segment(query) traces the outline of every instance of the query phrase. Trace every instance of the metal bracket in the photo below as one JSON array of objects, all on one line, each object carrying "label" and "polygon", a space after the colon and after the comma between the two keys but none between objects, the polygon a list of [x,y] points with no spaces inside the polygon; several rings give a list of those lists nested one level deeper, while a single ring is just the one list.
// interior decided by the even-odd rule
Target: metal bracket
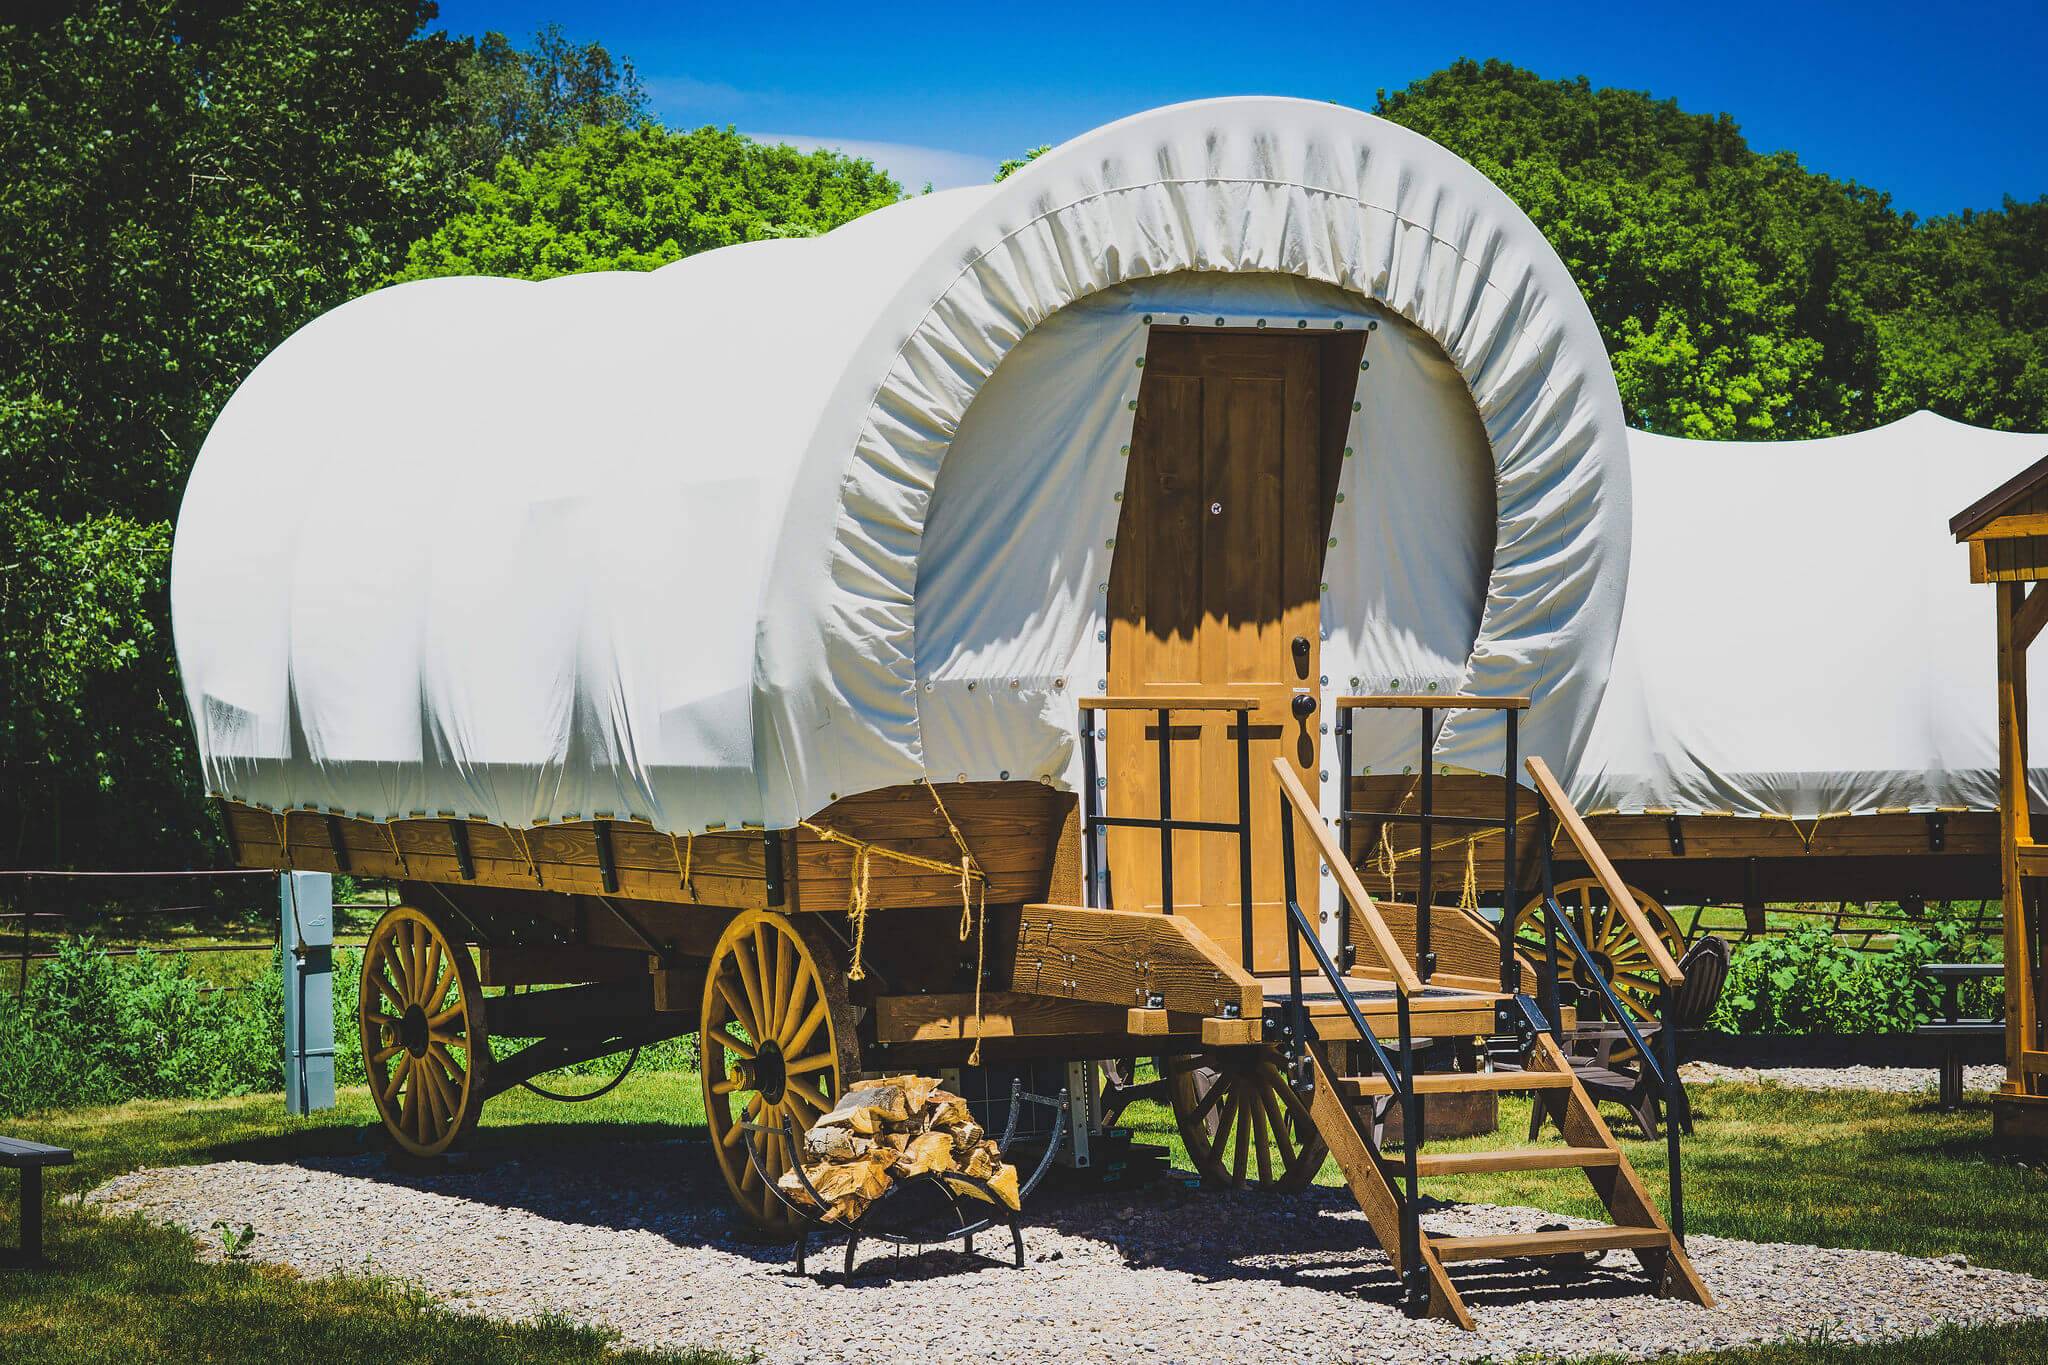
[{"label": "metal bracket", "polygon": [[783,906],[786,898],[784,855],[782,840],[775,831],[767,831],[763,833],[765,890],[767,902],[772,906]]},{"label": "metal bracket", "polygon": [[475,881],[475,868],[466,824],[458,820],[451,820],[447,822],[461,877],[465,881]]},{"label": "metal bracket", "polygon": [[336,815],[329,814],[324,817],[331,849],[336,862],[338,871],[345,874],[352,872],[352,862],[343,836],[341,821]]},{"label": "metal bracket", "polygon": [[1685,857],[1685,847],[1680,818],[1676,813],[1666,816],[1666,828],[1669,850],[1673,857]]},{"label": "metal bracket", "polygon": [[606,893],[615,894],[620,888],[611,835],[611,822],[607,820],[595,820],[593,824],[595,842],[603,887]]},{"label": "metal bracket", "polygon": [[1936,811],[1928,813],[1926,819],[1930,851],[1937,853],[1944,851],[1948,813]]}]

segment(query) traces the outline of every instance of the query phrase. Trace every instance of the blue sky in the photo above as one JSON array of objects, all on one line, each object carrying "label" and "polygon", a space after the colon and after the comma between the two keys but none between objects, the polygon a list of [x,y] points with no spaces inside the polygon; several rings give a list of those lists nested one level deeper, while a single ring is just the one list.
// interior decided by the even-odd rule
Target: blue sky
[{"label": "blue sky", "polygon": [[1730,112],[1759,150],[1793,149],[1808,167],[1891,192],[1898,206],[1928,215],[2047,194],[2048,2],[1824,5],[1736,0],[1678,5],[1259,3],[956,5],[527,3],[523,0],[443,0],[441,23],[458,34],[500,29],[517,41],[554,19],[577,41],[595,39],[636,63],[660,118],[673,126],[715,124],[873,157],[912,188],[984,182],[999,159],[1159,104],[1224,94],[1281,93],[1369,107],[1379,87],[1396,88],[1461,56],[1505,58],[1548,76],[1647,90],[1693,112]]}]

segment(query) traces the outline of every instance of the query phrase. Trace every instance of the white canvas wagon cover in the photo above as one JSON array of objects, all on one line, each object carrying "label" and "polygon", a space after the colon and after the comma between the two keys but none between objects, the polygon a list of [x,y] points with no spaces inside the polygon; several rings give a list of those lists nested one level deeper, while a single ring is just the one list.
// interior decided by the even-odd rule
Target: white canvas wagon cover
[{"label": "white canvas wagon cover", "polygon": [[[1876,811],[1998,808],[1993,594],[1969,580],[1968,551],[1950,536],[1945,517],[2048,453],[2048,436],[1985,430],[1921,412],[1874,430],[1828,439],[1770,443],[1691,441],[1631,431],[1634,504],[1630,583],[1611,678],[1570,787],[1581,809],[1778,816],[1799,819]],[[2048,752],[2048,718],[2031,717],[2037,752]],[[2037,801],[2048,797],[2048,769],[2031,775]]]},{"label": "white canvas wagon cover", "polygon": [[[1159,325],[1370,329],[1324,576],[1325,693],[1402,689],[1534,694],[1524,749],[1569,765],[1593,715],[1619,615],[1629,519],[1625,436],[1611,368],[1583,299],[1539,232],[1494,185],[1443,149],[1397,126],[1323,103],[1247,97],[1135,115],[1054,150],[1000,185],[914,198],[817,238],[735,245],[643,274],[592,274],[539,283],[462,277],[384,289],[314,320],[263,362],[227,405],[198,458],[180,516],[171,584],[177,648],[209,791],[270,809],[312,808],[383,820],[446,813],[519,826],[576,818],[637,817],[673,832],[792,823],[845,794],[929,778],[1070,780],[1077,698],[1103,685],[1103,604],[1145,338]],[[1471,713],[1443,736],[1444,761],[1498,769],[1498,715]],[[1360,762],[1402,761],[1407,725],[1361,742]]]}]

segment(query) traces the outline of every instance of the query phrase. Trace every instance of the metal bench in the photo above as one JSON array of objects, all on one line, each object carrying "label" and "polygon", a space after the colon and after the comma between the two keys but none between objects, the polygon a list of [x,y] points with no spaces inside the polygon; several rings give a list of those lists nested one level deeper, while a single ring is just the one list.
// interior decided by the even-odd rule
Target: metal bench
[{"label": "metal bench", "polygon": [[1941,989],[1943,998],[1941,1018],[1916,1028],[1916,1036],[1940,1040],[1942,1047],[1939,1069],[1939,1108],[1945,1112],[1959,1108],[1962,1102],[1965,1047],[1971,1039],[2004,1035],[2004,1023],[2001,1015],[1965,1018],[1960,1015],[1959,990],[1964,981],[2003,976],[2004,966],[1997,963],[1928,963],[1918,970]]},{"label": "metal bench", "polygon": [[42,1232],[44,1198],[43,1171],[44,1167],[69,1164],[75,1159],[71,1150],[0,1135],[0,1166],[20,1170],[20,1236],[18,1250],[0,1250],[0,1266],[35,1266],[43,1263]]}]

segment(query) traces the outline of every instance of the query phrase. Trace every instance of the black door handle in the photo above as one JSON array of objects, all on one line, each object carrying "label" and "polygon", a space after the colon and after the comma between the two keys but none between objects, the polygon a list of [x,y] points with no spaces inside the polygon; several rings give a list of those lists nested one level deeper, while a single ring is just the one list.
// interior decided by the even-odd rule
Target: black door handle
[{"label": "black door handle", "polygon": [[1299,720],[1305,720],[1315,713],[1318,705],[1317,700],[1312,693],[1301,691],[1294,695],[1291,704],[1292,715]]},{"label": "black door handle", "polygon": [[1308,656],[1311,645],[1310,639],[1303,635],[1296,635],[1291,642],[1291,649],[1294,657],[1298,663],[1305,662]]}]

